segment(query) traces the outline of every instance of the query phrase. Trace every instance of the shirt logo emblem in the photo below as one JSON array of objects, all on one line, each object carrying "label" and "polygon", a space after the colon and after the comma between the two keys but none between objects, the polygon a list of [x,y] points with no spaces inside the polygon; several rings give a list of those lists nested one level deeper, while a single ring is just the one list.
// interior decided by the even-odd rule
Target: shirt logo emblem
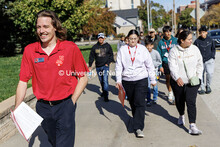
[{"label": "shirt logo emblem", "polygon": [[34,61],[36,63],[44,62],[44,58],[35,58]]},{"label": "shirt logo emblem", "polygon": [[61,66],[63,65],[64,60],[64,56],[63,55],[58,57],[60,58],[58,60],[57,58],[56,65],[60,67]]}]

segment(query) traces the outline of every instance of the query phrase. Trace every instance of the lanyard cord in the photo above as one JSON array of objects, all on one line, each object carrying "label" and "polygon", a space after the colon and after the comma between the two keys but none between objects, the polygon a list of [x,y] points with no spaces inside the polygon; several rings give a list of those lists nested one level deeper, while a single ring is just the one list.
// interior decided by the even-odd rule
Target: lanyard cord
[{"label": "lanyard cord", "polygon": [[164,44],[166,45],[166,49],[168,50],[169,53],[170,47],[171,43],[172,45],[172,40],[170,40],[170,42],[168,46],[167,45],[165,41]]},{"label": "lanyard cord", "polygon": [[134,57],[132,59],[131,50],[130,52],[130,47],[128,46],[129,53],[131,58],[132,63],[132,67],[135,60],[136,52],[137,48],[137,44],[136,47],[134,54]]}]

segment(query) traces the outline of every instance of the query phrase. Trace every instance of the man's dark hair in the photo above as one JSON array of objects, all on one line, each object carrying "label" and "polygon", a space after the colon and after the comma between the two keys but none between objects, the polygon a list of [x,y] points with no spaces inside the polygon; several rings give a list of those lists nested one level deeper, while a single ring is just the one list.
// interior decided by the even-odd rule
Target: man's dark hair
[{"label": "man's dark hair", "polygon": [[[60,20],[56,14],[56,13],[50,10],[43,10],[37,13],[36,23],[35,23],[37,26],[37,21],[39,17],[49,17],[53,20],[51,22],[53,26],[56,30],[56,37],[60,39],[61,40],[66,40],[67,36],[67,30],[64,28],[63,28]],[[40,40],[38,36],[37,34],[38,41],[39,40]]]},{"label": "man's dark hair", "polygon": [[177,41],[179,45],[181,44],[181,40],[186,40],[186,38],[192,33],[188,30],[183,30],[179,35],[179,37]]},{"label": "man's dark hair", "polygon": [[148,45],[153,45],[154,42],[150,39],[146,39],[145,42],[146,47]]},{"label": "man's dark hair", "polygon": [[206,26],[202,26],[199,30],[199,32],[205,31],[206,33],[207,31],[207,27]]},{"label": "man's dark hair", "polygon": [[167,32],[170,31],[171,33],[172,29],[170,26],[164,26],[163,28],[163,32]]}]

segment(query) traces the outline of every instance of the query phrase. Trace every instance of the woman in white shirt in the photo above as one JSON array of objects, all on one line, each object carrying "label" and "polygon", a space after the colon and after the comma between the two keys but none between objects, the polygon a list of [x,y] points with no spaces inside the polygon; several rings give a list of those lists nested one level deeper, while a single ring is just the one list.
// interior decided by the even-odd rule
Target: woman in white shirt
[{"label": "woman in white shirt", "polygon": [[[185,125],[184,110],[185,112],[185,104],[186,102],[189,121],[189,134],[192,134],[197,135],[203,133],[196,126],[196,99],[198,90],[200,85],[199,82],[196,86],[192,86],[190,83],[190,79],[192,79],[192,77],[196,77],[200,79],[202,79],[203,65],[202,57],[200,52],[198,48],[194,45],[192,45],[192,35],[190,31],[184,30],[179,34],[178,43],[170,52],[168,58],[168,63],[171,73],[171,86],[173,90],[175,98],[176,106],[180,116],[179,115],[178,124],[181,125]],[[201,80],[200,81],[201,84]]]},{"label": "woman in white shirt", "polygon": [[140,44],[138,44],[139,35],[137,31],[135,30],[130,30],[127,37],[128,37],[129,43],[128,45],[125,45],[121,47],[117,54],[116,69],[116,87],[118,88],[123,85],[130,104],[132,110],[133,120],[133,127],[136,133],[137,137],[143,138],[144,137],[143,128],[144,130],[145,108],[145,99],[147,94],[148,80],[148,76],[152,85],[155,86],[156,84],[155,76],[154,67],[150,54],[146,47]]}]

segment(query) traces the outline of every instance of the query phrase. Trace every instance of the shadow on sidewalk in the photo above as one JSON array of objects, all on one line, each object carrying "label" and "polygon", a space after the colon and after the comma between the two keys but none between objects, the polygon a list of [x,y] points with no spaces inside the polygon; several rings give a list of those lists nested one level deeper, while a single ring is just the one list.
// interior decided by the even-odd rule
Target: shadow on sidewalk
[{"label": "shadow on sidewalk", "polygon": [[29,143],[28,147],[33,147],[34,143],[36,137],[38,137],[38,139],[40,143],[39,147],[52,147],[48,140],[48,138],[46,134],[41,126],[39,126],[34,133],[33,133]]},{"label": "shadow on sidewalk", "polygon": [[161,105],[157,104],[155,104],[150,107],[146,107],[146,111],[162,117],[172,123],[180,128],[181,128],[185,131],[188,132],[188,129],[184,126],[180,126],[177,124],[178,118],[171,116],[166,109],[164,109]]},{"label": "shadow on sidewalk", "polygon": [[108,102],[104,102],[103,98],[99,97],[98,100],[95,101],[96,106],[100,114],[102,115],[111,122],[111,119],[106,115],[105,114],[103,110],[104,109],[109,112],[117,116],[122,120],[126,127],[128,132],[131,133],[133,133],[132,121],[131,121],[132,119],[130,115],[129,115],[125,109],[129,110],[130,112],[130,108],[128,108],[125,104],[123,109],[122,104],[115,101],[111,100]]},{"label": "shadow on sidewalk", "polygon": [[88,83],[86,87],[87,90],[88,88],[88,90],[99,94],[100,95],[101,95],[100,86],[94,85],[95,84],[90,84]]},{"label": "shadow on sidewalk", "polygon": [[[100,95],[101,95],[101,90],[100,92],[101,88],[102,87],[92,84],[87,84],[86,89],[87,89]],[[114,95],[118,95],[118,90],[115,86],[109,85],[109,92],[110,92]]]}]

